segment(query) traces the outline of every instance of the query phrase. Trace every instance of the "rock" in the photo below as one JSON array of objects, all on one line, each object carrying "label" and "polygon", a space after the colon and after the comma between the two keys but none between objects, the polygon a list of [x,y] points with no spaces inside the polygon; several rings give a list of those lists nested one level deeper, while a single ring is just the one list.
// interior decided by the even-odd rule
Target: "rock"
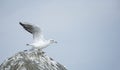
[{"label": "rock", "polygon": [[43,51],[37,50],[24,50],[26,51],[19,52],[17,53],[13,56],[3,62],[0,66],[0,70],[67,70],[64,66],[59,63],[55,61],[51,58],[46,55]]}]

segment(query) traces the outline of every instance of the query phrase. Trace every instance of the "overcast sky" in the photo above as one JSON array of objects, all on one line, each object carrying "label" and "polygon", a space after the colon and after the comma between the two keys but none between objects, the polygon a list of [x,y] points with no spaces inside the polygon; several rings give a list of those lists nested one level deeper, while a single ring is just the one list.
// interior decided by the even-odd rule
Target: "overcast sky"
[{"label": "overcast sky", "polygon": [[40,26],[46,39],[54,39],[58,41],[58,44],[54,44],[45,49],[44,50],[48,56],[52,57],[54,59],[60,63],[64,65],[65,65],[68,70],[120,70],[120,1],[118,0],[33,0],[0,0],[0,52],[0,64],[6,59],[12,56],[16,53],[24,50],[32,48],[27,46],[26,47],[26,43],[30,43],[32,40],[32,36],[22,28],[19,24],[20,20],[22,22],[29,22]]}]

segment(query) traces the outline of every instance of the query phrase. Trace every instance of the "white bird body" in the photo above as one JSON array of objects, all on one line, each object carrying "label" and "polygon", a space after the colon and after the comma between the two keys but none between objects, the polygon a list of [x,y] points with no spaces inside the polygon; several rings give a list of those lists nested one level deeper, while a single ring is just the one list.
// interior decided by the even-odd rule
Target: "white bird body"
[{"label": "white bird body", "polygon": [[41,49],[45,48],[50,45],[50,42],[48,41],[41,41],[43,40],[40,41],[31,43],[30,45],[29,43],[29,46],[33,46],[34,48]]},{"label": "white bird body", "polygon": [[20,21],[20,25],[26,30],[33,35],[33,42],[31,44],[27,44],[28,46],[32,46],[34,48],[41,49],[45,48],[51,44],[54,43],[58,43],[54,40],[48,40],[44,39],[44,37],[41,32],[41,29],[39,27],[26,22],[22,23]]}]

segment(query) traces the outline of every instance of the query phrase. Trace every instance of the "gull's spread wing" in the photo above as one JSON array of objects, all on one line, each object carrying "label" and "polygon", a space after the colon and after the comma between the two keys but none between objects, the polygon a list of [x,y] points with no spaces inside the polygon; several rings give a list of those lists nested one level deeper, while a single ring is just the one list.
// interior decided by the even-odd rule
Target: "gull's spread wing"
[{"label": "gull's spread wing", "polygon": [[31,24],[27,22],[21,23],[23,22],[19,22],[20,25],[27,31],[32,34],[33,34],[33,40],[36,41],[43,39],[43,35],[41,33],[41,29],[37,26]]}]

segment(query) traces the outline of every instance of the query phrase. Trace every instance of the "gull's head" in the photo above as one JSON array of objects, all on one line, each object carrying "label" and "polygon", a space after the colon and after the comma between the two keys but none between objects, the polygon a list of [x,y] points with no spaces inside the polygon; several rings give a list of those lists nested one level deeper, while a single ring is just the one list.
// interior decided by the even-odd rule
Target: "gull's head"
[{"label": "gull's head", "polygon": [[52,39],[48,40],[51,42],[49,43],[56,43],[58,42]]}]

